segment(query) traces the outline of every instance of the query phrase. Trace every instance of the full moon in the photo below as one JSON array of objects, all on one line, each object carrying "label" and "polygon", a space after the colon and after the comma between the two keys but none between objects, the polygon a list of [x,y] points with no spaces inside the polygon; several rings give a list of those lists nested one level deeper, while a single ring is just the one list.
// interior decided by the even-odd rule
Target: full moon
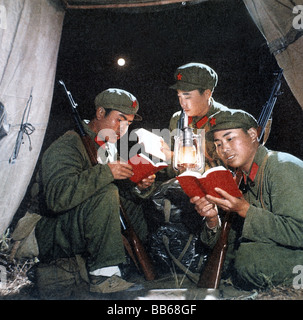
[{"label": "full moon", "polygon": [[125,64],[125,59],[121,58],[120,57],[117,61],[118,65],[120,66],[124,66]]}]

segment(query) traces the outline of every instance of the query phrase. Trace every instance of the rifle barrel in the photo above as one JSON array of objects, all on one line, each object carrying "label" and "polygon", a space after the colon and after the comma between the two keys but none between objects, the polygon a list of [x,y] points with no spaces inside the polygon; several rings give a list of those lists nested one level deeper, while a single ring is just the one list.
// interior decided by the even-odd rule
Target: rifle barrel
[{"label": "rifle barrel", "polygon": [[259,141],[262,139],[266,126],[268,122],[271,117],[273,109],[280,91],[282,77],[283,73],[283,69],[280,69],[277,74],[277,77],[275,81],[268,100],[264,106],[263,107],[260,115],[258,121],[258,125],[260,129],[259,132]]}]

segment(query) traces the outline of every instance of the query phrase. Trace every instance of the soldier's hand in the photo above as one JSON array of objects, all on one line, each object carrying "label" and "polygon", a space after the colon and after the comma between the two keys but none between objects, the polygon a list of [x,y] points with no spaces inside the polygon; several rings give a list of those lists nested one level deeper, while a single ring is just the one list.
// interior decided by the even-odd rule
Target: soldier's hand
[{"label": "soldier's hand", "polygon": [[237,212],[240,216],[245,218],[246,216],[247,211],[250,205],[243,197],[239,198],[231,196],[230,194],[223,190],[219,188],[215,188],[215,191],[220,194],[223,198],[219,198],[208,195],[206,195],[206,199],[211,202],[222,208],[224,211],[229,212]]},{"label": "soldier's hand", "polygon": [[115,161],[113,162],[107,163],[115,179],[119,180],[124,179],[130,178],[133,174],[132,166],[129,164],[125,162],[119,161]]},{"label": "soldier's hand", "polygon": [[197,196],[190,199],[191,203],[195,204],[195,208],[198,213],[206,219],[207,225],[210,228],[216,227],[219,223],[218,212],[217,208],[215,204],[210,202],[204,197],[201,198]]},{"label": "soldier's hand", "polygon": [[138,186],[139,190],[141,190],[145,189],[149,187],[154,183],[156,176],[155,174],[152,175],[144,179],[137,184],[137,188]]}]

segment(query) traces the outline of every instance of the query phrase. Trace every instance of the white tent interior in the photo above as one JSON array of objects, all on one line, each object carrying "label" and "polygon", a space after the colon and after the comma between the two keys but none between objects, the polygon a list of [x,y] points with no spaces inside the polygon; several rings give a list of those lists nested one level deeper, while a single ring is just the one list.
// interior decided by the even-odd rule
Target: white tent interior
[{"label": "white tent interior", "polygon": [[[6,113],[2,119],[9,128],[9,133],[0,142],[0,235],[4,233],[10,224],[24,196],[33,174],[43,141],[49,117],[53,94],[57,59],[64,17],[66,9],[119,8],[123,7],[132,8],[147,6],[169,5],[180,2],[184,2],[227,1],[225,0],[202,0],[198,1],[180,0],[134,0],[130,1],[120,0],[18,0],[0,0],[0,37],[1,45],[0,68],[0,100],[5,107]],[[248,11],[266,40],[270,51],[273,53],[280,67],[284,69],[284,76],[294,96],[303,109],[303,93],[302,89],[303,79],[303,7],[302,0],[243,0]],[[23,136],[22,147],[19,151],[15,149],[22,118],[27,116],[25,109],[26,104],[30,109],[30,123],[35,129],[36,134]],[[30,128],[25,128],[29,134]],[[36,146],[31,150],[31,144]]]}]

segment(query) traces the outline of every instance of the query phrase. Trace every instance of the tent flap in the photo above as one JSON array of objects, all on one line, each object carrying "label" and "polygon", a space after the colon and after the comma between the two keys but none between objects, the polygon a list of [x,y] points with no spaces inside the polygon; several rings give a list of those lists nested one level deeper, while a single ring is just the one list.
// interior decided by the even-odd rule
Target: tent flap
[{"label": "tent flap", "polygon": [[[0,0],[0,4],[6,8],[7,18],[7,27],[0,30],[1,51],[0,62],[0,100],[6,108],[6,120],[10,127],[9,133],[0,140],[0,182],[0,235],[7,229],[24,196],[33,173],[43,141],[48,121],[52,99],[58,52],[61,36],[64,12],[47,0],[32,1],[22,0]],[[17,158],[13,161],[9,161],[14,152],[23,117],[31,92],[32,92],[31,106],[24,123],[36,128],[28,140],[25,132],[22,137]]]},{"label": "tent flap", "polygon": [[270,50],[274,55],[279,65],[284,71],[284,76],[293,94],[303,109],[303,93],[302,89],[303,77],[303,36],[302,38],[303,32],[302,26],[295,23],[297,8],[302,7],[302,0],[262,0],[243,0],[252,18],[263,35],[267,42]]}]

